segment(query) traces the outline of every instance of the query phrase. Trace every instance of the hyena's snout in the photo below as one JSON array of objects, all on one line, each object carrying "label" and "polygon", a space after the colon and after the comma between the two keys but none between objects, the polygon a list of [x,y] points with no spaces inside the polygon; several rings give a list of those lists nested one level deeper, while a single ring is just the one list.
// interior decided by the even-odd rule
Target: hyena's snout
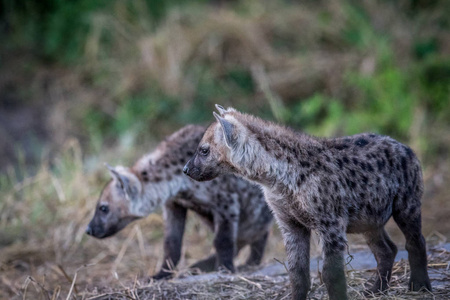
[{"label": "hyena's snout", "polygon": [[93,231],[91,226],[89,225],[88,225],[85,232],[86,234],[92,236],[93,235]]},{"label": "hyena's snout", "polygon": [[186,164],[183,169],[183,173],[187,175],[189,175],[189,168]]},{"label": "hyena's snout", "polygon": [[193,165],[192,159],[186,163],[186,164],[183,169],[183,173],[194,179],[197,172],[195,172],[195,168],[196,169]]},{"label": "hyena's snout", "polygon": [[202,173],[198,167],[199,166],[195,166],[193,161],[195,158],[195,157],[190,160],[187,163],[184,167],[183,169],[183,173],[195,180],[200,180],[201,178],[201,173]]},{"label": "hyena's snout", "polygon": [[85,233],[90,236],[97,238],[101,238],[99,239],[106,237],[106,234],[104,226],[102,226],[96,222],[90,222],[86,228]]}]

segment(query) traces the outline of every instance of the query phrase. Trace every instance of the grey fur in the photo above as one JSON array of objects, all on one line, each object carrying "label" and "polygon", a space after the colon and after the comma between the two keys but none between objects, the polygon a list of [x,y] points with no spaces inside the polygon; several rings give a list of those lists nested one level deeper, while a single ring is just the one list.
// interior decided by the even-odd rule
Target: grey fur
[{"label": "grey fur", "polygon": [[[293,299],[306,299],[310,285],[309,268],[309,254],[310,230],[316,230],[323,245],[324,261],[322,276],[331,299],[347,299],[344,266],[344,252],[347,247],[346,233],[363,233],[378,262],[378,278],[369,292],[377,293],[385,291],[388,286],[397,249],[384,230],[384,226],[392,215],[405,236],[411,269],[410,288],[415,291],[424,288],[431,290],[427,269],[425,241],[421,233],[421,198],[424,191],[420,163],[411,149],[389,137],[373,134],[361,134],[339,138],[323,139],[296,132],[288,128],[229,109],[221,115],[222,121],[213,123],[206,131],[197,149],[208,149],[208,155],[200,155],[199,150],[187,164],[188,175],[197,180],[209,180],[217,176],[230,173],[235,174],[262,185],[268,203],[274,213],[283,234],[288,257]],[[230,149],[224,139],[224,134],[234,136],[234,144]],[[225,122],[231,124],[223,128]]]},{"label": "grey fur", "polygon": [[[102,238],[113,235],[134,220],[142,218],[155,211],[157,207],[162,206],[165,225],[164,250],[164,263],[160,271],[154,278],[158,279],[170,276],[168,270],[179,262],[187,210],[193,210],[215,233],[214,244],[217,254],[193,265],[205,271],[214,270],[221,265],[234,272],[233,257],[246,245],[250,245],[251,250],[247,263],[253,265],[260,264],[273,217],[264,200],[264,196],[259,186],[232,175],[225,175],[209,182],[197,183],[182,173],[183,166],[194,153],[205,130],[204,127],[189,125],[176,132],[160,143],[154,151],[143,157],[131,168],[120,167],[110,168],[113,178],[104,189],[98,201],[95,214],[87,229],[87,233],[98,238]],[[107,206],[107,212],[103,211]]]}]

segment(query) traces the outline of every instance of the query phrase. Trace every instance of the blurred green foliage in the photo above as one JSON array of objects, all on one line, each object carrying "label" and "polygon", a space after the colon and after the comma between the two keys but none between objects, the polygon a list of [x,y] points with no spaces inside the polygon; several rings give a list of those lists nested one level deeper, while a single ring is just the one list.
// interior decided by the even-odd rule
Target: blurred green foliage
[{"label": "blurred green foliage", "polygon": [[[214,103],[234,106],[238,109],[276,120],[313,134],[329,136],[369,131],[392,135],[404,141],[409,141],[417,111],[424,111],[427,118],[446,126],[450,125],[450,62],[445,43],[449,27],[448,16],[450,12],[448,1],[360,1],[342,0],[332,4],[307,2],[302,8],[295,1],[230,1],[220,8],[213,1],[149,0],[97,0],[64,1],[60,0],[24,1],[2,0],[2,36],[4,47],[10,51],[32,51],[43,64],[53,64],[82,73],[87,80],[82,88],[101,89],[106,91],[104,101],[85,101],[73,117],[87,144],[87,148],[99,153],[106,142],[132,137],[128,143],[136,143],[137,136],[147,133],[157,138],[186,123],[205,123],[212,121],[211,112]],[[351,53],[354,57],[339,70],[339,75],[322,72],[315,87],[303,93],[301,83],[285,89],[299,89],[298,93],[280,92],[275,88],[263,89],[255,74],[255,64],[263,64],[263,69],[276,68],[257,52],[261,49],[270,48],[271,55],[298,62],[301,58],[322,53],[324,58],[331,55]],[[142,71],[143,42],[152,40],[152,60],[167,54],[166,64],[156,70]],[[245,32],[254,23],[267,43],[249,49],[259,36],[251,36],[248,45],[242,42]],[[195,49],[174,65],[171,56],[177,47],[187,47],[183,38],[189,39]],[[230,27],[214,25],[214,15],[220,16],[219,8],[234,16],[229,21]],[[179,45],[172,43],[169,37],[177,31],[177,26],[191,31],[192,37],[174,35],[173,39],[180,39]],[[163,81],[171,76],[172,68],[181,74],[172,86]],[[333,76],[343,79],[332,92],[327,80]],[[308,25],[301,31],[290,23],[283,24],[284,15],[295,24]],[[201,29],[208,26],[217,31],[209,37]],[[381,18],[386,11],[393,11],[391,18]],[[408,32],[403,42],[401,34],[395,35],[402,30]],[[299,16],[289,16],[290,11],[297,11]],[[130,77],[131,84],[122,84]],[[370,66],[364,71],[365,60]]]}]

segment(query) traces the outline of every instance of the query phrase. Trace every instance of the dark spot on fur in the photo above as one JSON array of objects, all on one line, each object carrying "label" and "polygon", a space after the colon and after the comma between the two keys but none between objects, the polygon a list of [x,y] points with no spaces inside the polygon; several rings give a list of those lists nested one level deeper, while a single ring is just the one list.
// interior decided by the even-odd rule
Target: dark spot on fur
[{"label": "dark spot on fur", "polygon": [[368,182],[368,177],[363,175],[361,178],[362,182],[365,184],[369,183]]},{"label": "dark spot on fur", "polygon": [[404,180],[406,184],[408,181],[409,176],[408,175],[408,169],[406,157],[402,157],[401,160],[401,164],[403,172]]},{"label": "dark spot on fur", "polygon": [[374,170],[371,164],[369,163],[367,163],[367,169],[369,172],[373,172]]},{"label": "dark spot on fur", "polygon": [[355,145],[360,146],[358,147],[362,147],[366,146],[369,142],[366,139],[362,138],[359,138],[359,139],[355,141]]},{"label": "dark spot on fur", "polygon": [[391,169],[393,165],[393,161],[391,157],[391,153],[389,149],[388,148],[384,148],[384,153],[387,160],[389,164],[389,165]]},{"label": "dark spot on fur", "polygon": [[385,165],[385,161],[382,159],[378,160],[377,161],[378,170],[381,171],[383,170]]},{"label": "dark spot on fur", "polygon": [[335,240],[334,239],[331,243],[331,247],[334,249],[338,249],[340,248],[339,246],[339,242]]},{"label": "dark spot on fur", "polygon": [[343,166],[343,163],[341,159],[337,159],[336,162],[340,169],[341,168],[342,170]]},{"label": "dark spot on fur", "polygon": [[412,159],[414,157],[414,153],[413,153],[412,149],[406,146],[404,146],[404,149],[409,158]]},{"label": "dark spot on fur", "polygon": [[366,170],[366,166],[364,162],[363,163],[362,161],[360,165],[362,170],[365,171]]},{"label": "dark spot on fur", "polygon": [[338,192],[339,188],[336,182],[333,182],[334,190],[336,192]]},{"label": "dark spot on fur", "polygon": [[351,176],[354,177],[356,176],[356,173],[354,169],[351,169],[350,172]]},{"label": "dark spot on fur", "polygon": [[346,181],[347,185],[351,188],[354,189],[357,185],[356,183],[351,180],[347,178]]},{"label": "dark spot on fur", "polygon": [[325,219],[321,220],[321,222],[322,226],[327,227],[331,226],[330,225],[330,221]]},{"label": "dark spot on fur", "polygon": [[338,150],[343,150],[348,148],[349,146],[345,144],[337,144],[339,145],[335,145],[334,148]]},{"label": "dark spot on fur", "polygon": [[310,163],[307,161],[300,161],[301,166],[304,168],[309,168],[310,167]]}]

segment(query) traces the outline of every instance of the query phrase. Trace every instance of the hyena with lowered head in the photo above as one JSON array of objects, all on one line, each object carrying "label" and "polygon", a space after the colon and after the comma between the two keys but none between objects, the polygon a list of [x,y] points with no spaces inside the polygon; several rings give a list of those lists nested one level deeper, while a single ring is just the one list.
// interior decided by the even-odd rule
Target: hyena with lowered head
[{"label": "hyena with lowered head", "polygon": [[177,265],[180,258],[187,210],[192,210],[215,232],[213,244],[217,253],[191,266],[206,271],[211,271],[222,265],[234,272],[233,258],[244,245],[250,245],[250,254],[247,261],[248,266],[260,264],[273,217],[265,202],[263,194],[259,186],[232,175],[225,175],[209,182],[201,183],[194,181],[182,173],[183,166],[193,154],[205,130],[204,127],[189,125],[172,134],[160,143],[154,151],[138,160],[132,168],[119,167],[113,168],[109,167],[112,179],[104,188],[97,203],[95,213],[87,228],[86,233],[97,238],[104,238],[114,234],[133,221],[147,216],[156,210],[159,206],[163,206],[163,214],[165,226],[164,245],[164,262],[159,272],[152,278],[159,279],[172,275],[167,270]]},{"label": "hyena with lowered head", "polygon": [[344,252],[347,246],[346,233],[362,233],[376,258],[378,276],[372,288],[367,293],[377,293],[385,291],[388,287],[397,248],[383,228],[391,215],[405,236],[411,271],[409,286],[414,292],[423,288],[431,290],[427,269],[427,260],[425,242],[421,232],[421,199],[423,188],[421,169],[419,161],[411,149],[389,137],[373,134],[361,134],[339,138],[326,139],[313,137],[237,111],[231,108],[227,110],[217,105],[220,115],[214,114],[217,120],[206,131],[194,155],[184,168],[185,173],[199,181],[210,180],[220,175],[232,173],[262,185],[268,203],[274,213],[283,234],[288,258],[288,265],[293,299],[306,299],[310,286],[309,263],[310,233],[312,229],[317,232],[323,246],[324,262],[322,276],[327,288],[330,299],[347,299],[344,265]]}]

